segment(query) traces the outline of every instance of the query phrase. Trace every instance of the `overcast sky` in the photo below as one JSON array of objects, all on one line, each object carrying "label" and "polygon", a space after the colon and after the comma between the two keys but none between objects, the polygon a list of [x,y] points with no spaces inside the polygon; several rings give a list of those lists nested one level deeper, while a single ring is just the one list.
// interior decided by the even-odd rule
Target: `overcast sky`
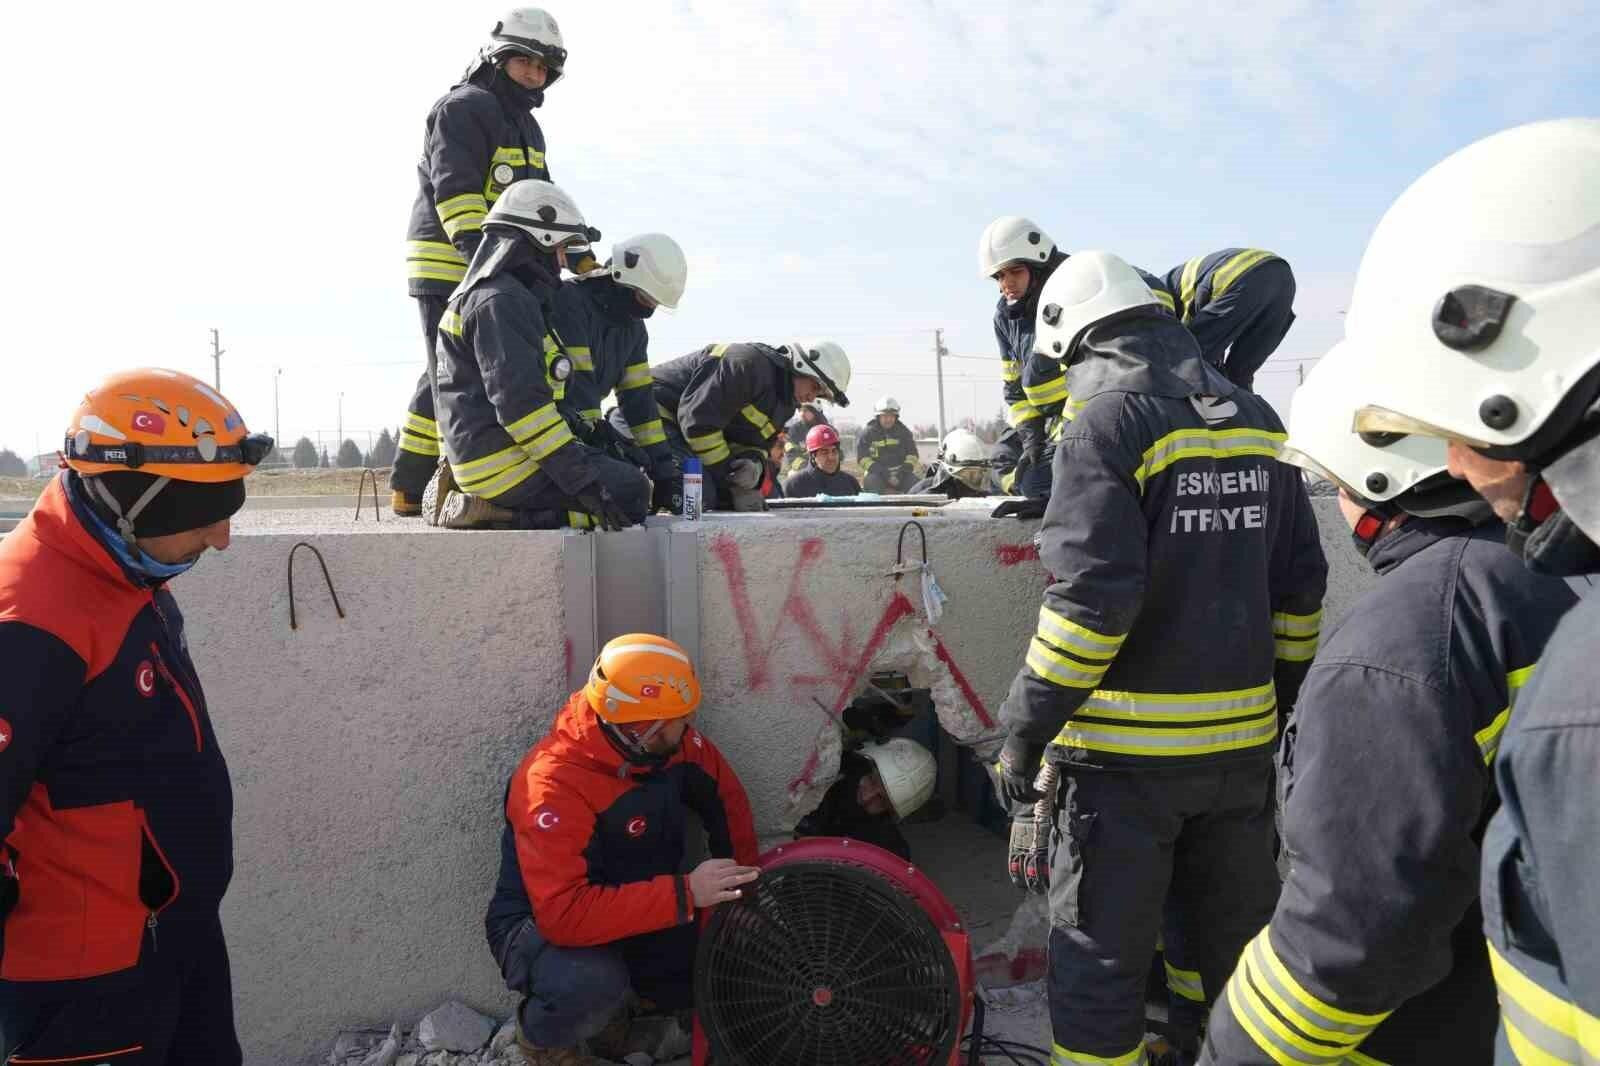
[{"label": "overcast sky", "polygon": [[[570,50],[569,68],[540,111],[552,173],[609,239],[649,229],[672,233],[687,251],[691,277],[681,310],[650,320],[656,362],[711,342],[832,336],[851,353],[860,405],[892,391],[913,423],[934,422],[933,329],[961,359],[947,364],[949,418],[994,414],[1001,402],[991,322],[994,287],[976,273],[976,237],[994,215],[1028,214],[1069,250],[1103,247],[1158,273],[1192,255],[1238,244],[1272,249],[1291,261],[1299,280],[1298,322],[1257,384],[1284,411],[1296,360],[1318,356],[1333,342],[1361,248],[1382,210],[1413,177],[1452,149],[1504,126],[1538,118],[1600,113],[1600,24],[1583,0],[1325,3],[1259,0],[1176,7],[1156,0],[1059,3],[585,2],[551,4]],[[426,110],[456,79],[500,12],[475,3],[157,3],[12,6],[0,46],[0,84],[7,102],[0,181],[13,235],[0,267],[9,301],[0,402],[0,444],[25,454],[52,449],[84,388],[115,367],[161,364],[211,378],[210,328],[222,330],[222,385],[255,429],[273,430],[273,372],[281,367],[281,434],[332,434],[341,413],[348,437],[397,424],[423,356],[415,309],[404,288],[403,241]]]}]

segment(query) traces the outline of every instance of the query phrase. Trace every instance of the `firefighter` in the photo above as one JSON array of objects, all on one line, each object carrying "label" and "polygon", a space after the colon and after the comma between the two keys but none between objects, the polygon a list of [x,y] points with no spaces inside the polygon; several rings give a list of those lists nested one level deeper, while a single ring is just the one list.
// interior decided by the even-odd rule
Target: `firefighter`
[{"label": "firefighter", "polygon": [[436,373],[440,420],[448,462],[429,485],[428,521],[455,529],[507,524],[523,528],[620,528],[642,522],[650,503],[651,485],[638,468],[578,442],[559,408],[574,361],[560,340],[548,333],[542,304],[556,293],[567,245],[598,238],[567,194],[549,182],[530,180],[510,186],[485,216],[483,240],[441,320]]},{"label": "firefighter", "polygon": [[1252,390],[1254,375],[1281,342],[1295,319],[1292,308],[1297,286],[1290,265],[1276,254],[1259,249],[1231,248],[1192,258],[1166,272],[1163,289],[1173,301],[1173,309],[1195,337],[1204,355],[1232,384]]},{"label": "firefighter", "polygon": [[206,551],[228,548],[231,517],[245,502],[244,479],[273,448],[271,438],[250,434],[236,408],[206,384],[175,371],[147,369],[114,374],[84,396],[66,432],[63,469],[19,526],[0,542],[0,665],[7,681],[0,708],[0,1062],[13,1063],[239,1064],[229,964],[219,912],[233,867],[231,783],[168,581],[192,568]]},{"label": "firefighter", "polygon": [[856,496],[862,489],[856,478],[841,468],[842,455],[839,434],[832,425],[818,424],[809,429],[804,445],[810,462],[807,467],[789,477],[784,484],[784,495],[793,498],[822,496]]},{"label": "firefighter", "polygon": [[1478,876],[1483,828],[1497,804],[1491,768],[1505,724],[1558,621],[1579,597],[1563,580],[1530,573],[1502,547],[1504,529],[1485,502],[1447,472],[1444,442],[1414,435],[1358,436],[1349,427],[1376,367],[1340,345],[1320,361],[1294,395],[1284,459],[1337,483],[1341,512],[1352,529],[1356,548],[1382,578],[1349,612],[1359,621],[1331,633],[1301,688],[1282,758],[1283,844],[1292,859],[1272,922],[1249,945],[1210,1017],[1203,1064],[1271,1066],[1282,1061],[1375,1061],[1395,1066],[1491,1063],[1495,1030],[1495,991],[1483,939]]},{"label": "firefighter", "polygon": [[[1600,398],[1600,183],[1600,119],[1566,119],[1522,125],[1476,142],[1440,162],[1404,192],[1381,220],[1364,254],[1347,316],[1346,341],[1377,369],[1355,427],[1365,433],[1425,433],[1446,438],[1450,470],[1468,480],[1508,524],[1507,542],[1536,573],[1577,575],[1600,572],[1600,440],[1594,429]],[[1484,835],[1481,886],[1485,928],[1501,1006],[1496,1063],[1580,1064],[1600,1060],[1600,924],[1594,905],[1594,885],[1600,882],[1600,809],[1593,801],[1595,767],[1600,764],[1600,660],[1594,650],[1600,603],[1590,594],[1564,619],[1516,703],[1493,766],[1502,806]]]},{"label": "firefighter", "polygon": [[917,448],[910,429],[899,421],[900,404],[892,396],[884,395],[875,406],[874,418],[858,434],[856,445],[856,458],[863,471],[863,487],[865,491],[882,494],[906,492],[916,479]]},{"label": "firefighter", "polygon": [[[655,408],[648,358],[648,334],[645,322],[659,305],[675,310],[686,286],[687,263],[679,244],[666,234],[646,233],[616,243],[605,266],[563,283],[550,304],[552,330],[574,362],[561,407],[570,412],[569,419],[588,443],[626,461],[638,460],[654,485],[654,507],[681,511],[682,475],[679,461],[667,443],[664,428]],[[601,402],[615,391],[617,402],[608,419],[602,419]]]},{"label": "firefighter", "polygon": [[533,178],[549,181],[544,134],[530,111],[542,104],[545,91],[561,77],[567,56],[556,20],[540,8],[516,8],[499,21],[461,81],[435,103],[427,116],[422,154],[417,169],[419,186],[408,228],[408,289],[418,303],[428,360],[407,409],[391,479],[392,507],[397,515],[421,515],[421,495],[440,462],[441,445],[432,380],[438,325],[450,294],[463,279],[479,243],[486,212],[513,182]]},{"label": "firefighter", "polygon": [[1270,917],[1277,896],[1272,761],[1281,712],[1291,706],[1316,642],[1327,567],[1299,472],[1276,460],[1284,435],[1270,407],[1207,364],[1192,336],[1163,309],[1135,269],[1106,252],[1080,252],[1058,268],[1041,291],[1037,338],[1069,365],[1068,387],[1081,408],[1060,438],[1054,460],[1058,490],[1050,498],[1039,534],[1041,560],[1052,575],[1026,659],[1001,708],[1009,732],[995,769],[999,794],[1014,814],[1013,833],[1032,837],[1036,777],[1045,758],[1059,779],[1047,880],[1051,918],[1048,983],[1055,1055],[1061,1062],[1140,1062],[1146,975],[1168,905],[1183,948],[1182,961],[1208,995],[1221,986],[1242,948]]},{"label": "firefighter", "polygon": [[785,469],[792,474],[807,468],[808,463],[806,444],[811,428],[817,425],[832,425],[818,403],[800,404],[795,418],[786,425],[784,431],[787,436],[787,443],[785,455]]},{"label": "firefighter", "polygon": [[1001,492],[999,484],[993,473],[993,463],[990,457],[990,449],[970,430],[959,429],[949,432],[942,443],[938,458],[926,477],[911,487],[911,494],[943,494],[952,499],[985,496]]},{"label": "firefighter", "polygon": [[938,770],[933,754],[917,741],[902,736],[880,741],[870,741],[842,754],[839,776],[816,808],[797,823],[794,834],[797,839],[810,836],[839,836],[853,838],[880,847],[910,862],[912,850],[898,824],[921,808],[934,793]]},{"label": "firefighter", "polygon": [[[667,1012],[691,1007],[697,912],[741,897],[741,887],[755,880],[756,839],[748,798],[736,774],[712,742],[691,725],[701,697],[700,685],[685,649],[666,637],[629,633],[606,642],[584,688],[572,694],[544,738],[529,751],[512,775],[506,796],[499,879],[484,921],[488,943],[509,989],[523,997],[516,1013],[517,1040],[530,1066],[587,1066],[597,1060],[581,1055],[577,1046],[594,1037],[593,1052],[620,1059],[628,1022],[624,1006],[629,991]],[[687,841],[686,815],[693,811],[705,827],[711,856],[688,874],[678,873]]]},{"label": "firefighter", "polygon": [[703,503],[704,510],[762,510],[764,505],[760,490],[771,443],[794,413],[795,405],[825,399],[843,408],[849,404],[846,394],[851,374],[849,359],[838,343],[791,341],[781,347],[757,343],[714,344],[652,368],[655,397],[670,444],[681,458],[698,458],[704,466]]}]

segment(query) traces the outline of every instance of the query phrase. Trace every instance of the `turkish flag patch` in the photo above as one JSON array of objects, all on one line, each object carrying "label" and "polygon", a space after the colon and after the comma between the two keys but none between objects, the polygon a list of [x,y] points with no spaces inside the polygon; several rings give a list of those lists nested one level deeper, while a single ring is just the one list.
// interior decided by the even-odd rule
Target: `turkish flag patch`
[{"label": "turkish flag patch", "polygon": [[134,413],[131,420],[132,428],[138,431],[153,434],[159,434],[165,432],[166,422],[164,416],[151,411],[141,410]]},{"label": "turkish flag patch", "polygon": [[12,735],[12,730],[8,721],[4,718],[0,718],[0,752],[6,751],[11,741]]},{"label": "turkish flag patch", "polygon": [[641,837],[645,832],[648,827],[648,821],[642,816],[636,816],[629,821],[626,826],[626,831],[629,836],[633,838]]},{"label": "turkish flag patch", "polygon": [[641,686],[640,694],[642,698],[660,698],[661,690],[659,685],[646,684]]},{"label": "turkish flag patch", "polygon": [[555,811],[547,807],[543,807],[536,811],[533,820],[536,827],[541,830],[551,830],[560,824],[560,817]]},{"label": "turkish flag patch", "polygon": [[136,688],[140,695],[147,698],[151,697],[155,691],[156,679],[155,669],[149,661],[145,660],[140,663],[136,670],[135,680]]}]

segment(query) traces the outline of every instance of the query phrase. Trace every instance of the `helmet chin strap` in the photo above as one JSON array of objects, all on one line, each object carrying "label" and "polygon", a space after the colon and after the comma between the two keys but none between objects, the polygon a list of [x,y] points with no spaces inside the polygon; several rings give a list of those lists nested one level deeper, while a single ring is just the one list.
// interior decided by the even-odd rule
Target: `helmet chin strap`
[{"label": "helmet chin strap", "polygon": [[158,477],[132,505],[125,514],[117,500],[104,485],[99,477],[92,476],[84,479],[98,498],[108,509],[115,519],[118,530],[130,550],[138,550],[133,523],[142,512],[171,481],[170,477]]},{"label": "helmet chin strap", "polygon": [[665,727],[665,720],[658,720],[636,738],[617,725],[601,720],[602,728],[625,757],[626,762],[619,772],[619,776],[626,776],[627,764],[646,766],[659,766],[669,758],[671,754],[652,753],[645,748],[645,744]]}]

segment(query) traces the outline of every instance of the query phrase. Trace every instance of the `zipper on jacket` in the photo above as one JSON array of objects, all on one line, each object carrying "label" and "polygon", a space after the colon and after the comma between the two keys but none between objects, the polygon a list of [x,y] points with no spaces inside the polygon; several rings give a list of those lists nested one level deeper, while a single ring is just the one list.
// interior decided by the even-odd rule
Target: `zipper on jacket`
[{"label": "zipper on jacket", "polygon": [[187,692],[168,667],[155,642],[151,642],[149,646],[159,674],[174,691],[190,717],[195,739],[196,751],[199,752],[203,749],[202,734],[197,710]]},{"label": "zipper on jacket", "polygon": [[141,899],[148,909],[145,925],[150,936],[152,951],[158,950],[157,936],[160,916],[180,895],[180,881],[176,871],[164,853],[150,828],[147,816],[142,810],[139,815],[139,822],[143,842],[148,845],[167,874],[172,886],[170,895],[157,906],[151,907],[149,901]]}]

